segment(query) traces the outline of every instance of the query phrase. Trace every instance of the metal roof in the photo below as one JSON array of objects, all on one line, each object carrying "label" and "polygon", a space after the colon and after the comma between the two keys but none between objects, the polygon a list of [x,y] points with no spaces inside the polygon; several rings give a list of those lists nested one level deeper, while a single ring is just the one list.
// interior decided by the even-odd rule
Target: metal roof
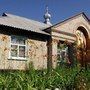
[{"label": "metal roof", "polygon": [[45,34],[50,35],[44,31],[41,31],[44,29],[50,27],[50,26],[41,22],[40,22],[33,20],[22,17],[10,14],[6,13],[2,13],[4,14],[0,17],[0,25],[10,26],[11,27],[18,28],[22,30],[23,29],[29,31],[35,32],[38,33]]}]

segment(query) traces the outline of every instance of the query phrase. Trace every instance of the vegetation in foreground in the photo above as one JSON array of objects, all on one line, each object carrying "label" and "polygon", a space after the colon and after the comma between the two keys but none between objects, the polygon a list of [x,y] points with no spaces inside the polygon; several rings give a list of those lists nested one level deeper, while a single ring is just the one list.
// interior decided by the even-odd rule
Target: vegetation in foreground
[{"label": "vegetation in foreground", "polygon": [[70,68],[66,67],[57,67],[57,69],[53,69],[49,71],[47,70],[39,70],[37,71],[33,69],[32,65],[31,65],[29,70],[27,71],[0,71],[0,90],[45,90],[47,88],[51,90],[55,90],[53,89],[58,88],[62,90],[90,90],[90,82],[89,84],[90,78],[90,72],[89,67],[86,71],[83,67],[82,69],[79,67],[74,67]]}]

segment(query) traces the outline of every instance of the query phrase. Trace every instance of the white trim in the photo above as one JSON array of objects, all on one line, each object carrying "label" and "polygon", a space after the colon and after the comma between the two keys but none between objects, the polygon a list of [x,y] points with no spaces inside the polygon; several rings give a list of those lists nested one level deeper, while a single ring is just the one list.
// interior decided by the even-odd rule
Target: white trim
[{"label": "white trim", "polygon": [[[26,57],[27,47],[26,42],[26,38],[25,41],[25,45],[21,44],[17,44],[11,43],[11,37],[15,35],[13,35],[9,37],[10,39],[10,44],[9,49],[10,47],[9,55],[8,59],[21,60],[26,60],[27,58]],[[11,54],[11,45],[17,45],[18,47],[18,56],[16,57],[12,57]],[[24,46],[25,48],[25,58],[23,57],[19,57],[19,46]]]},{"label": "white trim", "polygon": [[18,60],[27,60],[27,58],[19,57],[11,57],[7,59],[13,60],[11,59]]},{"label": "white trim", "polygon": [[9,57],[8,58],[12,57],[11,56],[11,36],[9,36],[10,43],[9,46],[9,50],[10,48],[9,53]]}]

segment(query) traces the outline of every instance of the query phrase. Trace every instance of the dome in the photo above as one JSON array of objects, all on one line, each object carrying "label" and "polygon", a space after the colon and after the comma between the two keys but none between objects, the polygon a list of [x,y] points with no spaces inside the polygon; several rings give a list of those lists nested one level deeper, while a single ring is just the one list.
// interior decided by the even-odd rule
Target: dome
[{"label": "dome", "polygon": [[46,13],[44,15],[44,19],[46,20],[43,22],[49,25],[53,25],[50,23],[51,15],[50,13],[49,15],[48,8],[47,6],[46,9]]},{"label": "dome", "polygon": [[45,19],[48,19],[49,18],[50,20],[51,16],[47,11],[44,16]]}]

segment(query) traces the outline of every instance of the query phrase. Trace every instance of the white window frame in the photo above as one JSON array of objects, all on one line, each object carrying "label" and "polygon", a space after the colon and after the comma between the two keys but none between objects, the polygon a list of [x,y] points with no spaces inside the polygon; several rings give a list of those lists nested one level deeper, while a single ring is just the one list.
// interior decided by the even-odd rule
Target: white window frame
[{"label": "white window frame", "polygon": [[[18,36],[13,35],[11,36],[10,37],[10,50],[9,55],[9,59],[22,60],[26,60],[26,56],[27,48],[26,41],[26,37]],[[12,43],[11,40],[13,36],[16,37],[21,37],[25,39],[25,45],[22,44]],[[12,57],[11,54],[11,45],[17,45],[18,49],[18,56],[16,57]],[[19,57],[19,46],[24,46],[25,48],[25,57]]]}]

